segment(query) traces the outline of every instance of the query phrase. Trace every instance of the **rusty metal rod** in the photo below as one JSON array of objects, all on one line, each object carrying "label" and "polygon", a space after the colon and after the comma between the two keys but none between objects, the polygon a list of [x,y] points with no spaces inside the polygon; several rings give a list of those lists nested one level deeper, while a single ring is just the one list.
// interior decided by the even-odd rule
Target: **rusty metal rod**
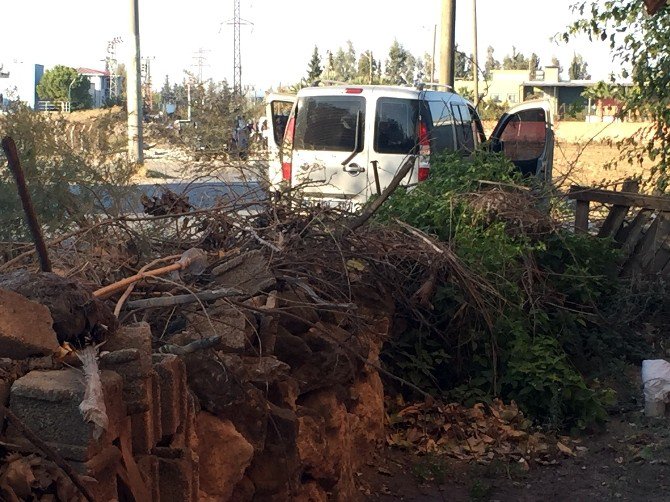
[{"label": "rusty metal rod", "polygon": [[33,239],[38,256],[42,272],[51,272],[52,268],[47,249],[43,237],[42,233],[26,183],[25,176],[21,167],[17,149],[14,140],[8,136],[2,139],[2,147],[8,160],[8,164],[16,182],[18,194],[21,200],[27,223]]}]

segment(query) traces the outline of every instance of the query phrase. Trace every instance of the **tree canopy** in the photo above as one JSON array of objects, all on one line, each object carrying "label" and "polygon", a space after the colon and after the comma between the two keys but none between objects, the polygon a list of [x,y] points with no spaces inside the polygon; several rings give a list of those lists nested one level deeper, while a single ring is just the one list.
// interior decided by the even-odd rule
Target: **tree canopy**
[{"label": "tree canopy", "polygon": [[77,70],[73,68],[61,65],[58,65],[53,68],[45,72],[37,86],[37,92],[40,99],[52,101],[70,101],[72,109],[81,109],[91,107],[91,97],[89,93],[90,83],[88,77],[78,74]]},{"label": "tree canopy", "polygon": [[654,124],[647,138],[633,138],[620,144],[623,154],[630,162],[640,161],[646,156],[653,161],[652,178],[658,189],[666,191],[670,183],[670,114],[667,109],[670,98],[670,88],[667,83],[670,69],[670,9],[663,8],[654,16],[647,15],[643,1],[636,0],[609,0],[605,2],[590,0],[577,2],[572,8],[578,18],[562,36],[566,42],[577,35],[584,34],[592,41],[599,40],[608,44],[615,60],[613,65],[619,73],[612,76],[624,79],[631,78],[633,86],[620,96],[622,116],[633,114],[650,119]]},{"label": "tree canopy", "polygon": [[568,69],[568,75],[570,80],[579,80],[590,79],[590,75],[588,72],[588,64],[580,54],[575,53]]}]

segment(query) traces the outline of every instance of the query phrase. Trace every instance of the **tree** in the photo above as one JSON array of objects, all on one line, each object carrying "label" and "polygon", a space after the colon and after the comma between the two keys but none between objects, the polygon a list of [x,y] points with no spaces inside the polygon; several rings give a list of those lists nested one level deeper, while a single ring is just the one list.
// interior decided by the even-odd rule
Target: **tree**
[{"label": "tree", "polygon": [[535,80],[536,76],[536,72],[539,70],[540,66],[540,60],[537,54],[536,53],[532,53],[529,59],[529,69],[531,73],[531,79]]},{"label": "tree", "polygon": [[493,70],[500,69],[500,62],[494,58],[494,49],[492,46],[488,46],[487,51],[487,56],[485,64],[485,68],[484,75],[486,79],[490,78]]},{"label": "tree", "polygon": [[334,79],[344,82],[351,82],[356,76],[356,56],[352,41],[347,41],[347,47],[346,51],[341,47],[337,50],[333,58]]},{"label": "tree", "polygon": [[321,66],[321,58],[319,54],[318,47],[315,45],[310,62],[309,61],[307,76],[307,82],[311,83],[317,80],[321,77],[323,70]]},{"label": "tree", "polygon": [[413,56],[395,39],[389,50],[388,58],[386,62],[385,75],[385,79],[388,83],[398,85],[411,84],[414,79],[414,74],[416,62]]},{"label": "tree", "polygon": [[425,53],[423,57],[423,68],[426,81],[433,81],[434,75],[436,68],[432,65],[434,64],[433,59],[431,54]]},{"label": "tree", "polygon": [[642,131],[647,137],[635,136],[619,144],[622,156],[632,162],[648,157],[653,163],[651,172],[659,190],[666,191],[670,185],[670,137],[667,133],[670,128],[670,115],[668,109],[670,94],[668,79],[670,72],[670,38],[667,33],[670,22],[670,9],[663,8],[654,16],[647,15],[644,2],[628,0],[611,0],[605,3],[594,0],[580,2],[573,7],[577,20],[566,29],[562,39],[567,42],[576,35],[584,34],[591,40],[599,40],[607,43],[612,51],[614,67],[621,78],[631,78],[633,86],[618,98],[622,104],[621,117],[632,115],[642,117],[653,122],[653,126]]},{"label": "tree", "polygon": [[568,76],[570,80],[586,80],[590,79],[590,75],[588,72],[588,64],[584,60],[582,56],[576,53],[575,53],[568,69]]},{"label": "tree", "polygon": [[378,68],[379,63],[374,59],[372,51],[368,51],[361,53],[358,59],[357,82],[362,83],[367,83],[371,84],[374,83]]},{"label": "tree", "polygon": [[89,108],[91,105],[91,97],[89,93],[90,83],[88,77],[79,74],[76,69],[62,65],[58,65],[51,69],[45,71],[37,87],[38,96],[43,100],[56,101],[71,101],[71,109],[78,109]]},{"label": "tree", "polygon": [[455,49],[454,70],[454,79],[472,79],[472,58],[462,51],[458,50],[458,45]]},{"label": "tree", "polygon": [[556,56],[552,56],[551,63],[552,66],[558,67],[559,71],[559,75],[560,74],[563,72],[563,68],[561,65],[560,61]]},{"label": "tree", "polygon": [[516,47],[514,45],[512,48],[512,54],[504,57],[502,67],[505,70],[524,70],[529,68],[529,60],[521,53],[516,51]]}]

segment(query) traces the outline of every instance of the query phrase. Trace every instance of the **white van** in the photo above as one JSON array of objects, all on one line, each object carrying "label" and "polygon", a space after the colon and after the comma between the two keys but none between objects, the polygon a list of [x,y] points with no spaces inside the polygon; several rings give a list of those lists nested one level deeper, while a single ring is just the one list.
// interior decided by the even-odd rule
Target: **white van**
[{"label": "white van", "polygon": [[[283,183],[301,187],[307,196],[329,204],[339,204],[346,207],[358,206],[386,187],[403,164],[411,157],[416,165],[402,182],[409,187],[429,177],[431,155],[445,151],[461,151],[467,156],[486,140],[481,122],[472,104],[455,93],[391,86],[340,86],[303,88],[296,96],[272,95],[268,97],[267,110],[273,129],[269,143],[270,161],[269,174],[272,185],[277,188]],[[502,116],[491,137],[491,149],[502,152],[526,175],[536,175],[550,182],[554,142],[549,102],[535,101],[521,104]],[[290,116],[275,113],[286,109],[292,105]]]}]

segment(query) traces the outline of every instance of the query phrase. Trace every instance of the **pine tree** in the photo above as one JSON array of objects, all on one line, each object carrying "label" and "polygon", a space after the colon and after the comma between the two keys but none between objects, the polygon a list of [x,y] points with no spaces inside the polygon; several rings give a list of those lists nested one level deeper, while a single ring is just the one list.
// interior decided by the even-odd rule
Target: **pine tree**
[{"label": "pine tree", "polygon": [[312,83],[320,78],[323,72],[321,65],[321,58],[319,54],[318,48],[315,44],[314,50],[312,55],[308,66],[307,81],[308,83]]},{"label": "pine tree", "polygon": [[414,78],[415,58],[395,39],[390,48],[388,58],[386,62],[385,79],[388,83],[396,85],[411,84]]},{"label": "pine tree", "polygon": [[570,80],[586,80],[590,79],[590,75],[588,72],[588,63],[586,63],[581,55],[575,53],[568,69],[568,76]]}]

